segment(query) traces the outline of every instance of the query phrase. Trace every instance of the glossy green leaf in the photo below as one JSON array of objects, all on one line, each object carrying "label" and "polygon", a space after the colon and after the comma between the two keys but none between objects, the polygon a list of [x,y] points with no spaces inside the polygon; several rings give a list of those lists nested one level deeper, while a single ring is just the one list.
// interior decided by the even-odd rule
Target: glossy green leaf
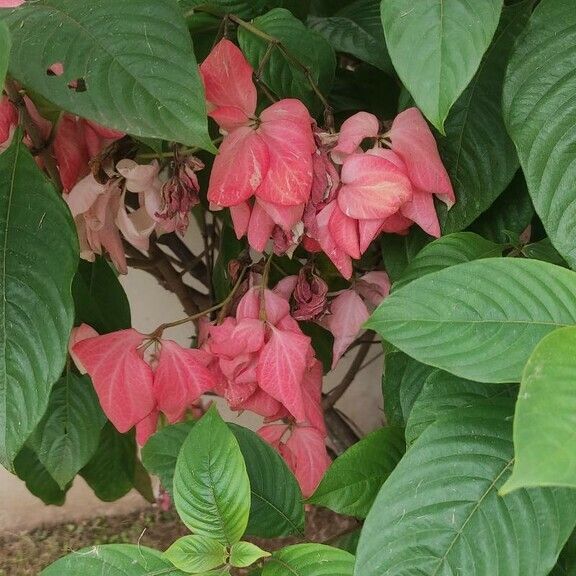
[{"label": "glossy green leaf", "polygon": [[182,9],[187,12],[194,8],[199,7],[209,8],[217,12],[223,16],[227,14],[234,14],[242,18],[249,18],[258,15],[264,10],[266,6],[270,4],[269,0],[178,0]]},{"label": "glossy green leaf", "polygon": [[356,0],[329,17],[320,17],[310,16],[307,21],[309,26],[326,38],[337,52],[347,53],[384,71],[392,71],[392,65],[386,48],[380,14],[380,0]]},{"label": "glossy green leaf", "polygon": [[106,421],[90,378],[67,370],[63,376],[53,387],[46,412],[30,439],[30,443],[44,466],[61,488],[65,487],[75,476],[80,469],[87,464],[96,451],[99,443],[100,432]]},{"label": "glossy green leaf", "polygon": [[6,74],[8,67],[10,53],[11,43],[10,31],[4,22],[0,20],[0,85],[3,85]]},{"label": "glossy green leaf", "polygon": [[[309,29],[288,11],[281,8],[276,8],[254,20],[253,25],[263,32],[281,41],[289,58],[278,48],[273,50],[267,63],[263,68],[262,81],[279,97],[293,97],[302,100],[309,108],[318,109],[319,101],[301,68],[294,63],[294,58],[306,66],[322,93],[327,94],[333,82],[336,63],[334,51],[328,41],[318,33]],[[256,70],[267,52],[269,43],[241,27],[238,32],[238,40],[245,55]]]},{"label": "glossy green leaf", "polygon": [[574,93],[576,89],[576,12],[572,0],[544,0],[537,6],[523,35],[518,39],[509,64],[504,87],[503,102],[504,117],[510,134],[516,146],[534,205],[554,246],[572,267],[576,267],[576,198],[574,194],[574,181],[576,177],[576,133]]},{"label": "glossy green leaf", "polygon": [[312,346],[315,352],[316,358],[322,362],[324,374],[327,374],[331,369],[333,354],[333,349],[334,337],[329,331],[314,322],[300,322],[300,326],[304,334],[310,337]]},{"label": "glossy green leaf", "polygon": [[480,2],[466,0],[384,0],[381,6],[381,13],[388,49],[394,66],[402,81],[414,98],[418,106],[431,122],[442,132],[445,120],[451,107],[469,83],[477,70],[483,55],[489,45],[496,30],[502,6],[502,0],[484,0]]},{"label": "glossy green leaf", "polygon": [[455,265],[480,259],[501,256],[504,247],[485,239],[471,232],[460,232],[441,237],[427,245],[419,252],[405,268],[399,280],[393,285],[394,291],[416,279],[426,275]]},{"label": "glossy green leaf", "polygon": [[553,246],[549,238],[544,238],[542,240],[528,244],[522,247],[521,254],[527,258],[530,258],[547,262],[557,265],[567,267],[566,262]]},{"label": "glossy green leaf", "polygon": [[313,495],[307,500],[311,503],[326,507],[338,513],[362,518],[366,517],[381,486],[400,460],[405,450],[405,444],[403,430],[399,428],[382,428],[371,433],[349,448],[332,463]]},{"label": "glossy green leaf", "polygon": [[573,532],[564,547],[554,569],[550,574],[550,576],[576,576],[576,533]]},{"label": "glossy green leaf", "polygon": [[239,445],[245,462],[250,483],[251,499],[250,515],[246,531],[250,535],[270,538],[291,535],[304,535],[304,511],[303,500],[300,488],[294,476],[280,455],[254,432],[248,429],[232,424],[228,424]]},{"label": "glossy green leaf", "polygon": [[441,220],[443,233],[447,233],[462,230],[484,212],[505,189],[512,179],[519,165],[515,147],[506,130],[501,109],[502,90],[506,66],[515,40],[526,24],[530,13],[531,0],[505,9],[493,41],[485,55],[476,74],[468,87],[453,106],[445,124],[446,137],[441,139],[439,143],[441,154],[455,189],[457,203],[448,211],[442,210]]},{"label": "glossy green leaf", "polygon": [[424,233],[419,227],[412,227],[409,233],[405,236],[393,234],[384,234],[381,238],[381,247],[384,266],[392,282],[396,282],[402,275],[407,266],[423,247],[427,245],[434,238]]},{"label": "glossy green leaf", "polygon": [[510,474],[513,462],[512,421],[513,405],[509,400],[497,405],[479,406],[451,413],[428,428],[411,448],[383,486],[364,525],[358,547],[355,574],[359,576],[403,576],[409,574],[431,576],[465,574],[471,576],[545,576],[553,567],[561,549],[576,523],[576,492],[564,489],[543,489],[521,490],[502,498],[497,492]]},{"label": "glossy green leaf", "polygon": [[499,243],[509,242],[511,234],[520,235],[530,223],[534,215],[534,209],[522,171],[518,170],[507,189],[494,201],[490,207],[469,226],[469,230],[473,231],[483,237]]},{"label": "glossy green leaf", "polygon": [[274,553],[265,565],[261,576],[352,576],[354,568],[354,556],[344,550],[321,544],[298,544],[286,547]]},{"label": "glossy green leaf", "polygon": [[66,497],[66,493],[71,486],[71,482],[62,489],[41,462],[33,449],[25,445],[14,460],[14,470],[18,477],[25,482],[27,489],[35,496],[41,499],[46,505],[56,505],[60,506],[64,504]]},{"label": "glossy green leaf", "polygon": [[78,248],[75,228],[68,209],[60,196],[39,169],[30,153],[21,141],[21,134],[17,131],[10,147],[0,155],[0,247],[3,256],[0,265],[0,295],[2,303],[0,310],[0,463],[10,469],[14,458],[45,412],[52,386],[60,376],[64,367],[69,336],[73,320],[73,305],[70,289],[78,258]]},{"label": "glossy green leaf", "polygon": [[230,550],[230,563],[232,566],[241,568],[250,566],[257,561],[263,558],[270,556],[270,553],[263,550],[254,544],[242,541],[234,544]]},{"label": "glossy green leaf", "polygon": [[[10,72],[16,79],[64,109],[109,127],[140,136],[154,137],[214,149],[208,136],[204,93],[187,27],[175,1],[137,0],[95,0],[87,3],[74,0],[39,0],[23,6],[6,17],[13,39]],[[61,62],[65,69],[61,76],[47,74],[48,67]],[[71,82],[78,81],[85,90],[71,88]]]},{"label": "glossy green leaf", "polygon": [[537,343],[554,329],[576,323],[576,273],[541,261],[509,258],[491,258],[457,265],[425,276],[394,292],[386,298],[365,325],[377,331],[382,337],[417,360],[471,380],[482,382],[518,382],[525,363]]},{"label": "glossy green leaf", "polygon": [[154,575],[171,576],[184,576],[183,572],[175,568],[171,570],[171,564],[163,558],[160,552],[140,545],[118,544],[110,544],[108,545],[98,545],[76,551],[56,561],[41,572],[40,576],[87,576],[150,576]]},{"label": "glossy green leaf", "polygon": [[114,501],[128,493],[133,487],[136,465],[136,446],[134,434],[120,434],[108,421],[101,430],[99,444],[95,454],[84,468],[79,472],[92,489],[98,498],[104,501]]},{"label": "glossy green leaf", "polygon": [[411,358],[399,350],[394,349],[385,352],[384,369],[382,377],[382,389],[386,421],[389,426],[404,427],[413,405],[421,390],[427,378],[435,369]]},{"label": "glossy green leaf", "polygon": [[563,486],[576,487],[576,455],[573,449],[574,432],[576,425],[576,326],[557,330],[546,336],[534,350],[525,367],[517,402],[514,425],[514,442],[516,459],[512,476],[502,490],[503,494],[520,487],[541,486]]},{"label": "glossy green leaf", "polygon": [[92,327],[100,334],[130,328],[131,324],[130,307],[126,294],[113,269],[103,257],[97,257],[93,264],[81,259],[72,286],[72,292],[74,299],[76,316],[75,320],[76,324],[86,323]]},{"label": "glossy green leaf", "polygon": [[425,380],[423,387],[413,405],[407,421],[405,433],[406,441],[408,445],[412,444],[430,425],[453,410],[463,409],[483,401],[495,398],[515,398],[517,393],[517,386],[504,386],[497,384],[489,384],[469,381],[455,376],[439,369],[434,369]]},{"label": "glossy green leaf", "polygon": [[164,555],[175,567],[187,573],[199,573],[214,569],[224,564],[228,554],[225,546],[221,543],[205,536],[195,534],[186,536],[178,539],[166,551]]},{"label": "glossy green leaf", "polygon": [[173,479],[178,455],[183,444],[194,425],[194,421],[187,421],[164,427],[152,436],[142,448],[142,461],[147,470],[151,473],[159,477],[163,487],[171,494],[173,493]]},{"label": "glossy green leaf", "polygon": [[183,445],[178,456],[174,480],[174,502],[178,513],[182,520],[193,533],[215,539],[229,546],[240,540],[247,526],[251,501],[249,480],[244,460],[237,441],[213,406],[193,427]]}]

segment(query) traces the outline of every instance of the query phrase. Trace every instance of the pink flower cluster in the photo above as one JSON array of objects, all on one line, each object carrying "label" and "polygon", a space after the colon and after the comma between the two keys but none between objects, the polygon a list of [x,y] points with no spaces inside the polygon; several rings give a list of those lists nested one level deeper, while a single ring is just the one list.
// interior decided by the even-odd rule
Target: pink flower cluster
[{"label": "pink flower cluster", "polygon": [[[211,116],[219,125],[224,138],[210,177],[208,198],[214,208],[229,207],[237,236],[248,236],[249,245],[261,252],[271,238],[277,253],[290,252],[301,242],[308,251],[324,251],[343,275],[349,279],[352,275],[352,259],[359,259],[374,239],[382,232],[405,233],[414,222],[434,237],[441,234],[434,204],[434,195],[450,207],[455,201],[453,189],[439,155],[435,140],[420,112],[413,107],[396,116],[389,133],[381,134],[378,118],[362,111],[344,122],[338,135],[313,131],[313,121],[304,106],[297,100],[285,99],[275,103],[256,116],[256,88],[252,80],[253,70],[239,49],[229,40],[223,39],[200,66]],[[365,152],[361,145],[369,141],[369,149]]]}]

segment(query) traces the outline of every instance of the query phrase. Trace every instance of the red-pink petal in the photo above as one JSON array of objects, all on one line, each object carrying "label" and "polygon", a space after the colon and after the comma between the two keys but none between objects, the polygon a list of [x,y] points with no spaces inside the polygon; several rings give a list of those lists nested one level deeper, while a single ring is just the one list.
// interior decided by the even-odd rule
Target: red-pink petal
[{"label": "red-pink petal", "polygon": [[298,281],[298,275],[291,275],[283,278],[277,283],[273,290],[273,292],[277,294],[283,298],[288,301],[293,293],[295,288]]},{"label": "red-pink petal", "polygon": [[248,202],[244,202],[230,207],[230,212],[236,236],[239,239],[243,237],[247,233],[251,214],[251,209]]},{"label": "red-pink petal", "polygon": [[382,219],[369,219],[367,220],[359,220],[358,229],[359,227],[360,249],[361,254],[364,253],[372,242],[380,233],[382,229]]},{"label": "red-pink petal", "polygon": [[288,331],[283,331],[270,326],[271,333],[270,338],[260,354],[257,371],[259,384],[262,389],[283,404],[297,420],[306,420],[306,409],[303,396],[302,385],[306,367],[307,355],[310,345],[310,338],[304,335]]},{"label": "red-pink petal", "polygon": [[318,360],[314,359],[311,366],[306,371],[303,384],[303,389],[306,406],[306,423],[320,431],[322,435],[326,435],[326,429],[321,401],[322,397],[322,391],[323,369],[322,365]]},{"label": "red-pink petal", "polygon": [[315,428],[306,426],[297,426],[292,432],[285,444],[285,448],[292,452],[292,457],[288,461],[299,483],[304,497],[308,497],[312,495],[322,479],[331,462],[326,449],[324,437],[322,433]]},{"label": "red-pink petal", "polygon": [[455,203],[454,191],[448,175],[440,157],[435,139],[420,111],[416,108],[410,108],[400,113],[394,120],[390,132],[392,149],[400,155],[406,164],[408,175],[415,187],[432,194],[436,194],[449,208]]},{"label": "red-pink petal", "polygon": [[139,446],[145,445],[149,438],[156,432],[158,423],[159,412],[157,408],[156,408],[151,411],[149,415],[136,424],[136,440]]},{"label": "red-pink petal", "polygon": [[0,0],[0,8],[10,8],[17,7],[24,3],[26,1],[24,0]]},{"label": "red-pink petal", "polygon": [[352,275],[352,264],[350,256],[344,252],[341,248],[339,248],[329,229],[329,221],[337,205],[335,200],[327,205],[317,214],[316,219],[318,229],[317,238],[315,238],[324,252],[340,272],[344,278],[349,279]]},{"label": "red-pink petal", "polygon": [[389,294],[391,284],[388,274],[383,271],[372,271],[362,276],[356,283],[354,287],[356,291],[360,294],[362,298],[374,308],[379,305],[382,300]]},{"label": "red-pink petal", "polygon": [[400,213],[397,213],[382,221],[381,231],[386,233],[390,233],[403,234],[407,233],[409,228],[413,225],[413,221],[407,218]]},{"label": "red-pink petal", "polygon": [[279,226],[284,230],[288,232],[294,227],[294,225],[302,219],[304,208],[304,204],[302,204],[291,206],[284,206],[259,199],[255,202],[260,205],[267,213],[275,224]]},{"label": "red-pink petal", "polygon": [[18,114],[15,107],[5,95],[4,97],[0,97],[0,145],[8,141],[14,129],[18,122]]},{"label": "red-pink petal", "polygon": [[198,400],[201,395],[214,388],[216,384],[214,375],[207,367],[210,361],[210,357],[206,352],[195,349],[183,348],[173,341],[167,340],[162,340],[158,363],[154,373],[154,390],[159,409],[165,414],[170,423],[176,422],[180,420],[189,406]]},{"label": "red-pink petal", "polygon": [[270,162],[268,148],[260,136],[249,127],[242,127],[235,130],[225,137],[220,147],[219,152],[215,159],[210,177],[208,192],[208,201],[222,207],[229,207],[245,201],[252,196],[260,186],[268,171]]},{"label": "red-pink petal", "polygon": [[345,215],[339,207],[337,203],[334,203],[334,208],[329,221],[329,227],[330,233],[337,246],[341,249],[353,259],[359,259],[361,256],[358,231],[358,221]]},{"label": "red-pink petal", "polygon": [[333,334],[334,338],[332,367],[333,369],[347,349],[357,336],[362,326],[369,316],[369,313],[365,304],[357,293],[353,290],[346,290],[336,297],[331,304],[330,310],[331,314],[326,317],[323,323],[326,328]]},{"label": "red-pink petal", "polygon": [[379,123],[377,117],[372,114],[365,112],[358,112],[343,122],[340,131],[337,144],[331,152],[331,156],[336,163],[342,164],[346,157],[351,154],[357,152],[360,145],[364,139],[370,137],[374,138],[378,135],[379,127]]},{"label": "red-pink petal", "polygon": [[281,439],[288,429],[288,425],[284,424],[270,424],[262,427],[257,431],[258,435],[264,439],[268,443],[275,447],[278,451]]},{"label": "red-pink petal", "polygon": [[274,222],[259,202],[255,202],[253,207],[247,232],[248,242],[251,247],[258,252],[263,252],[269,239],[270,239],[275,226]]},{"label": "red-pink petal", "polygon": [[237,321],[231,318],[226,318],[222,324],[211,327],[210,334],[211,334],[210,349],[213,354],[229,358],[233,358],[239,355],[256,352],[261,349],[264,344],[265,329],[263,322],[257,319],[245,318]]},{"label": "red-pink petal", "polygon": [[68,191],[72,189],[79,179],[88,174],[89,170],[88,163],[90,159],[83,137],[83,131],[78,118],[69,114],[63,114],[58,124],[53,146],[64,190]]},{"label": "red-pink petal", "polygon": [[144,336],[132,328],[80,341],[73,347],[73,351],[90,376],[104,412],[120,432],[126,432],[148,415],[155,407],[152,370],[141,357],[137,349],[143,341]]},{"label": "red-pink petal", "polygon": [[84,323],[79,326],[73,328],[70,337],[68,347],[68,351],[77,368],[81,374],[85,374],[86,370],[77,357],[72,348],[79,342],[86,339],[95,337],[99,335],[97,331],[90,326]]},{"label": "red-pink petal", "polygon": [[410,200],[412,196],[412,188],[409,180],[395,164],[381,157],[367,154],[354,154],[346,159],[342,168],[341,179],[343,184],[338,195],[338,203],[343,212],[352,218],[365,219],[387,218],[399,210],[402,204]]},{"label": "red-pink petal", "polygon": [[236,107],[247,116],[252,116],[255,112],[257,100],[257,91],[252,79],[253,69],[239,48],[230,41],[224,38],[215,46],[199,68],[202,76],[206,92],[206,98],[215,109],[222,107]]},{"label": "red-pink petal", "polygon": [[235,405],[235,410],[247,410],[255,413],[267,419],[277,419],[288,415],[280,402],[259,388],[243,402]]},{"label": "red-pink petal", "polygon": [[401,208],[402,215],[408,218],[417,224],[427,233],[432,236],[437,237],[441,236],[440,226],[434,203],[434,199],[433,195],[415,188],[413,195],[412,200],[404,204]]}]

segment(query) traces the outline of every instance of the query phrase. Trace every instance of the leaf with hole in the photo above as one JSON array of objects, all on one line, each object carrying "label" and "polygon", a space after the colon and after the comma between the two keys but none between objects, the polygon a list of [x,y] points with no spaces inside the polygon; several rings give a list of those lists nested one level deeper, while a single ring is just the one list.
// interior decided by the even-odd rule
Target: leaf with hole
[{"label": "leaf with hole", "polygon": [[430,426],[414,444],[383,486],[364,524],[357,551],[355,572],[356,576],[403,576],[407,574],[435,576],[461,573],[472,576],[546,576],[552,568],[565,542],[576,524],[576,493],[565,489],[543,489],[521,490],[504,497],[498,496],[498,491],[510,474],[514,457],[512,439],[513,401],[506,400],[451,413]]},{"label": "leaf with hole", "polygon": [[0,231],[2,258],[0,265],[0,293],[2,304],[0,313],[0,463],[10,469],[14,458],[45,412],[52,386],[60,376],[64,367],[74,311],[70,288],[78,260],[78,249],[74,224],[65,203],[37,166],[32,156],[21,140],[21,133],[17,131],[9,148],[0,155]]},{"label": "leaf with hole", "polygon": [[508,130],[516,146],[534,206],[554,246],[572,268],[576,267],[576,198],[574,194],[574,181],[576,177],[576,103],[573,98],[576,88],[576,11],[571,0],[546,0],[538,4],[525,31],[516,43],[508,68],[504,86],[503,101],[504,116]]},{"label": "leaf with hole", "polygon": [[[154,137],[214,150],[208,135],[204,93],[187,27],[175,1],[135,0],[120,2],[116,0],[97,0],[86,3],[72,0],[39,0],[26,4],[6,16],[13,38],[10,72],[16,79],[64,109],[114,129],[140,136]],[[60,76],[46,73],[56,63],[63,64],[63,72]]]},{"label": "leaf with hole", "polygon": [[457,265],[426,275],[395,291],[385,299],[365,325],[376,331],[385,339],[418,361],[440,368],[461,377],[480,382],[518,382],[529,355],[541,339],[556,328],[576,324],[576,273],[541,261],[510,258],[490,258]]}]

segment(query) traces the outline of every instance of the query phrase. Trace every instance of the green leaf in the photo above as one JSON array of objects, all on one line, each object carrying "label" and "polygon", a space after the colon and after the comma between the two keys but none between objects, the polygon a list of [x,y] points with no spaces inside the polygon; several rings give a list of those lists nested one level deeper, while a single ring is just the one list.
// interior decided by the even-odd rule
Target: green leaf
[{"label": "green leaf", "polygon": [[518,382],[524,365],[535,346],[545,335],[557,328],[576,323],[576,273],[541,261],[507,258],[491,258],[457,265],[425,276],[394,292],[383,302],[364,326],[375,330],[385,339],[419,361],[442,369],[461,377],[480,382]]},{"label": "green leaf", "polygon": [[224,545],[217,541],[202,535],[190,535],[178,539],[165,551],[164,556],[177,568],[188,573],[199,573],[219,567],[226,562],[227,555],[227,551]]},{"label": "green leaf", "polygon": [[520,235],[530,223],[534,215],[534,208],[530,198],[522,171],[518,170],[509,186],[493,203],[486,211],[473,222],[469,229],[490,240],[501,243],[509,242],[510,233]]},{"label": "green leaf", "polygon": [[576,177],[576,125],[574,121],[576,106],[573,96],[576,89],[576,12],[571,0],[545,0],[537,6],[523,35],[518,39],[509,64],[504,87],[503,102],[504,117],[510,134],[516,146],[534,205],[554,246],[572,267],[576,267],[576,198],[574,194],[574,181]]},{"label": "green leaf", "polygon": [[412,407],[422,388],[427,378],[435,369],[431,367],[416,361],[396,348],[385,352],[384,371],[382,377],[382,390],[384,402],[384,411],[388,425],[401,427],[405,426]]},{"label": "green leaf", "polygon": [[233,567],[237,567],[241,568],[250,566],[257,561],[262,558],[270,556],[270,553],[263,550],[254,544],[242,541],[234,544],[230,550],[230,563]]},{"label": "green leaf", "polygon": [[[228,424],[242,451],[250,483],[251,499],[250,515],[245,534],[270,538],[291,535],[304,535],[304,510],[302,494],[297,481],[281,456],[254,432],[246,428],[232,424]],[[282,490],[277,489],[281,486]]]},{"label": "green leaf", "polygon": [[0,20],[0,85],[3,85],[5,78],[8,66],[10,53],[11,43],[10,31],[4,22]]},{"label": "green leaf", "polygon": [[384,71],[392,72],[392,65],[386,48],[380,14],[380,0],[357,0],[329,17],[320,17],[310,16],[307,21],[309,27],[321,34],[332,46],[338,52],[347,53]]},{"label": "green leaf", "polygon": [[343,550],[321,544],[298,544],[292,546],[288,546],[273,554],[270,559],[265,565],[261,576],[352,576],[354,568],[354,556]]},{"label": "green leaf", "polygon": [[545,239],[523,246],[521,252],[524,257],[540,260],[561,266],[567,267],[565,260],[564,260],[553,246],[549,238],[543,238]]},{"label": "green leaf", "polygon": [[230,546],[241,539],[247,526],[250,508],[250,485],[244,461],[237,440],[218,414],[213,406],[193,427],[183,445],[178,457],[174,479],[174,502],[180,518],[194,533],[212,538]]},{"label": "green leaf", "polygon": [[30,443],[44,466],[61,488],[65,487],[75,476],[80,469],[87,464],[98,448],[100,432],[106,421],[91,381],[88,376],[80,376],[68,369],[63,376],[53,387],[46,412],[30,439]]},{"label": "green leaf", "polygon": [[513,464],[512,422],[513,405],[510,400],[494,404],[452,412],[428,428],[411,448],[383,486],[363,527],[358,547],[355,574],[359,576],[368,576],[417,574],[423,576],[434,576],[454,574],[504,576],[544,576],[551,570],[562,547],[576,523],[576,493],[564,489],[543,489],[521,490],[502,498],[497,493],[509,475]]},{"label": "green leaf", "polygon": [[395,290],[423,276],[455,265],[480,259],[501,256],[503,251],[503,246],[485,239],[471,232],[460,232],[441,237],[427,245],[419,252],[405,268],[399,280],[394,284],[393,289]]},{"label": "green leaf", "polygon": [[97,451],[85,467],[79,472],[92,489],[98,498],[104,501],[113,501],[122,497],[132,489],[136,466],[136,446],[134,434],[119,434],[111,423],[107,421],[100,434],[100,439]]},{"label": "green leaf", "polygon": [[171,494],[173,493],[173,479],[178,455],[184,442],[189,434],[194,424],[194,421],[187,421],[164,427],[154,434],[147,442],[142,449],[142,461],[144,465],[149,472],[158,476],[164,488]]},{"label": "green leaf", "polygon": [[182,576],[184,573],[176,569],[171,569],[170,563],[163,559],[160,552],[140,545],[118,544],[110,544],[108,545],[98,545],[76,551],[56,561],[41,572],[40,576],[87,576],[151,576],[155,574],[165,576]]},{"label": "green leaf", "polygon": [[0,377],[0,463],[10,469],[14,458],[44,414],[52,386],[62,373],[66,357],[68,341],[73,319],[73,303],[69,288],[77,265],[78,251],[75,227],[66,205],[40,170],[21,140],[21,134],[17,131],[10,147],[0,155],[0,247],[3,256],[0,265]]},{"label": "green leaf", "polygon": [[228,295],[232,289],[233,283],[230,277],[228,267],[231,261],[238,258],[245,249],[246,243],[242,240],[237,239],[234,229],[227,218],[223,223],[220,238],[219,249],[212,276],[212,281],[216,298],[220,301],[224,300]]},{"label": "green leaf", "polygon": [[427,245],[433,238],[425,233],[419,228],[413,227],[407,235],[403,236],[392,234],[384,234],[381,238],[381,250],[385,268],[392,282],[396,282],[402,275],[407,266],[423,247]]},{"label": "green leaf", "polygon": [[407,445],[411,444],[434,422],[453,410],[465,408],[484,400],[490,400],[494,398],[509,397],[515,398],[517,393],[517,386],[506,386],[474,382],[460,378],[439,369],[434,369],[425,380],[421,391],[414,403],[408,417],[405,434]]},{"label": "green leaf", "polygon": [[573,532],[563,549],[554,570],[550,574],[550,576],[576,576],[576,533]]},{"label": "green leaf", "polygon": [[[16,79],[64,109],[109,127],[136,135],[172,140],[214,151],[208,135],[204,93],[187,27],[174,0],[132,0],[128,1],[96,0],[86,3],[73,0],[39,0],[25,5],[5,17],[12,33],[13,45],[9,71]],[[55,63],[63,63],[65,72],[60,76],[48,75],[46,70]],[[71,89],[69,83],[80,79],[85,90]]]},{"label": "green leaf", "polygon": [[242,18],[250,18],[261,14],[269,3],[268,0],[179,0],[179,4],[185,13],[196,7],[209,7],[223,16],[227,14],[234,14]]},{"label": "green leaf", "polygon": [[64,504],[66,497],[66,493],[70,488],[72,484],[70,483],[61,489],[58,484],[41,462],[33,449],[25,445],[14,460],[14,468],[18,477],[25,482],[27,489],[34,495],[42,500],[46,505],[56,505],[60,506]]},{"label": "green leaf", "polygon": [[501,109],[502,90],[506,66],[515,40],[525,26],[530,14],[532,0],[504,9],[499,27],[492,43],[485,55],[475,76],[468,87],[452,108],[445,124],[446,137],[439,140],[441,154],[455,189],[457,203],[448,211],[441,211],[442,232],[447,233],[464,229],[492,204],[510,183],[519,165],[515,147],[506,130]]},{"label": "green leaf", "polygon": [[368,513],[381,486],[400,460],[405,450],[405,444],[403,430],[399,428],[381,428],[368,435],[352,446],[334,461],[328,470],[314,493],[308,500],[311,503],[329,508],[337,513],[365,518]]},{"label": "green leaf", "polygon": [[327,374],[331,369],[333,354],[333,347],[334,337],[329,331],[313,322],[299,322],[303,333],[311,338],[311,343],[315,352],[316,358],[322,362],[324,374]]},{"label": "green leaf", "polygon": [[472,79],[496,30],[502,6],[502,0],[484,0],[480,3],[464,0],[384,0],[381,6],[381,13],[387,45],[393,64],[401,79],[414,98],[418,106],[437,129],[443,132],[445,120],[451,107]]},{"label": "green leaf", "polygon": [[351,532],[346,533],[342,536],[338,537],[336,540],[332,540],[331,543],[334,546],[347,551],[352,554],[356,554],[357,547],[361,533],[361,529],[358,529]]},{"label": "green leaf", "polygon": [[93,263],[81,260],[72,286],[72,293],[74,298],[76,314],[75,324],[87,323],[101,334],[128,328],[131,327],[130,306],[125,292],[112,268],[103,257],[98,257]]},{"label": "green leaf", "polygon": [[573,450],[574,431],[576,424],[576,326],[557,330],[547,335],[534,350],[525,367],[517,402],[514,426],[514,442],[516,459],[512,476],[503,488],[501,493],[506,493],[521,487],[540,486],[563,486],[576,487],[576,455]]},{"label": "green leaf", "polygon": [[[333,82],[336,63],[334,51],[326,39],[318,33],[309,29],[288,11],[277,7],[266,14],[255,19],[252,24],[261,31],[281,41],[288,54],[288,60],[278,47],[273,50],[262,74],[262,80],[270,89],[280,97],[292,97],[300,99],[311,109],[318,108],[319,102],[303,71],[295,62],[295,59],[306,66],[321,92],[326,96]],[[270,43],[241,27],[238,32],[238,40],[243,51],[254,68],[258,68],[268,49]]]}]

